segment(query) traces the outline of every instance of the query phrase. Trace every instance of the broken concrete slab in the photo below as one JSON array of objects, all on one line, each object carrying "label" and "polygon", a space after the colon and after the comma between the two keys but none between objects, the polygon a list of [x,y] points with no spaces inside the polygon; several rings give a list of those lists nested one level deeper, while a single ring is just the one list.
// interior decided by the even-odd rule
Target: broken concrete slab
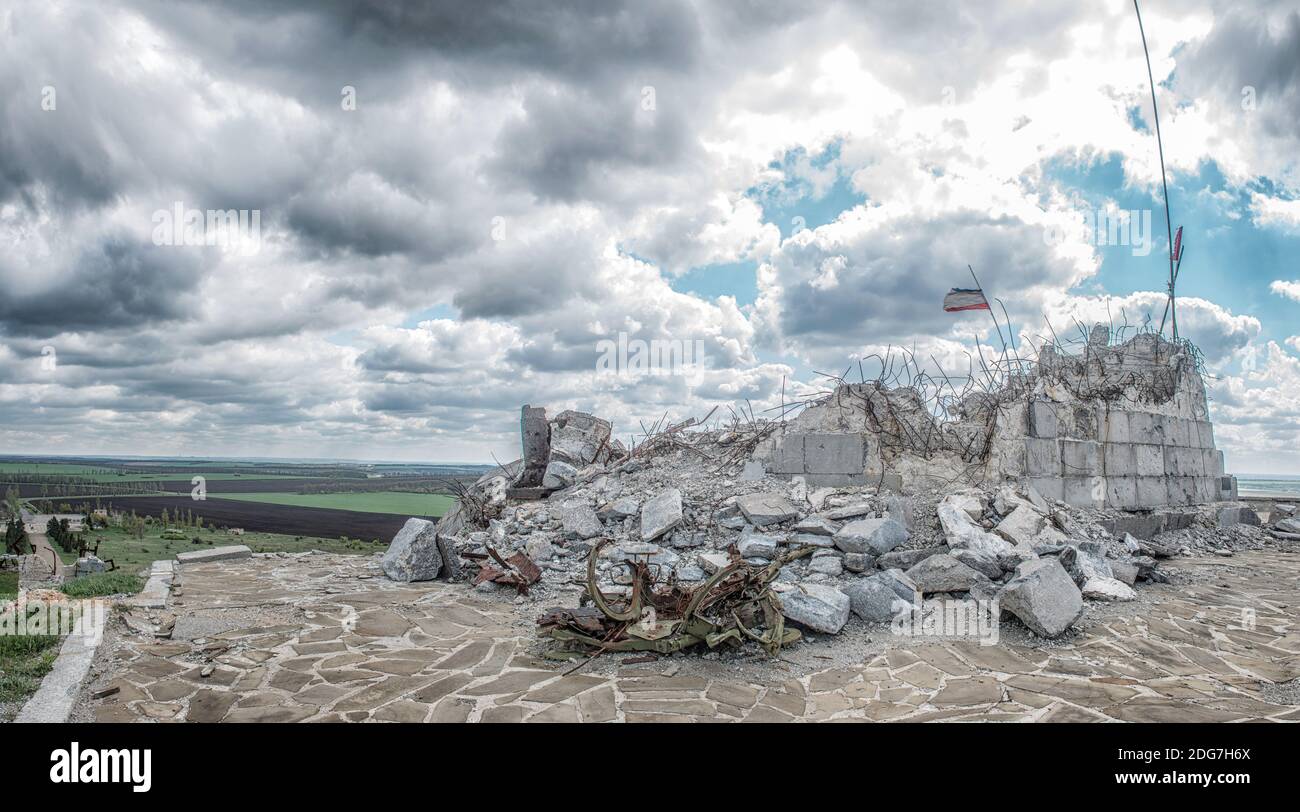
[{"label": "broken concrete slab", "polygon": [[996,557],[1011,550],[1013,544],[982,529],[972,521],[967,511],[961,507],[961,502],[947,497],[938,505],[937,514],[949,547],[953,549],[970,549]]},{"label": "broken concrete slab", "polygon": [[1084,598],[1088,599],[1119,602],[1136,600],[1136,594],[1130,586],[1116,578],[1103,578],[1095,577],[1087,580],[1081,587],[1081,593]]},{"label": "broken concrete slab", "polygon": [[851,611],[864,620],[871,622],[889,622],[901,612],[907,611],[917,604],[919,596],[916,585],[900,570],[891,570],[856,580],[843,589],[850,599]]},{"label": "broken concrete slab", "polygon": [[1088,581],[1095,579],[1113,579],[1113,572],[1101,545],[1095,542],[1082,542],[1076,545],[1067,545],[1059,555],[1060,562],[1076,583],[1081,586]]},{"label": "broken concrete slab", "polygon": [[1015,508],[996,525],[993,532],[1012,544],[1027,547],[1031,547],[1036,540],[1045,522],[1045,516],[1026,503]]},{"label": "broken concrete slab", "polygon": [[839,524],[825,517],[813,515],[800,520],[792,526],[792,530],[797,533],[827,536],[833,536],[840,528]]},{"label": "broken concrete slab", "polygon": [[840,528],[833,537],[836,546],[845,552],[854,553],[868,553],[879,556],[891,551],[908,540],[909,536],[903,525],[891,518],[872,518],[853,521]]},{"label": "broken concrete slab", "polygon": [[578,503],[566,503],[561,506],[560,511],[563,532],[566,538],[584,540],[600,536],[604,530],[603,525],[595,511],[586,504]]},{"label": "broken concrete slab", "polygon": [[927,558],[910,569],[906,574],[923,594],[929,594],[945,592],[965,592],[977,587],[987,586],[991,583],[988,577],[950,555],[942,554]]},{"label": "broken concrete slab", "polygon": [[777,541],[773,538],[764,534],[755,533],[751,528],[742,533],[741,537],[737,543],[737,549],[743,558],[757,558],[767,560],[773,559],[777,553]]},{"label": "broken concrete slab", "polygon": [[558,490],[572,486],[576,482],[578,475],[578,469],[573,465],[562,460],[552,458],[544,471],[542,486],[547,489]]},{"label": "broken concrete slab", "polygon": [[1012,614],[1038,635],[1049,638],[1060,636],[1082,616],[1084,609],[1082,594],[1068,573],[1055,558],[1047,557],[1026,562],[1017,569],[1015,577],[998,593],[999,608]]},{"label": "broken concrete slab", "polygon": [[[232,545],[230,546],[216,547],[204,550],[189,551],[175,554],[176,561],[181,564],[195,564],[246,559],[252,556],[250,548],[244,545]],[[431,526],[432,522],[425,522]]]},{"label": "broken concrete slab", "polygon": [[775,493],[756,493],[744,495],[738,498],[736,504],[749,523],[759,527],[784,522],[798,517],[799,513],[786,497]]},{"label": "broken concrete slab", "polygon": [[[950,556],[971,568],[981,573],[990,579],[1000,578],[1005,570],[1014,568],[1006,568],[1000,563],[998,558],[969,549],[959,549],[951,551]],[[1020,564],[1020,559],[1016,556],[1016,565]]]},{"label": "broken concrete slab", "polygon": [[785,618],[817,631],[836,635],[847,622],[851,605],[849,597],[838,589],[824,584],[802,583],[778,593]]},{"label": "broken concrete slab", "polygon": [[681,491],[675,488],[669,488],[659,493],[645,502],[641,508],[641,537],[643,541],[649,541],[657,538],[678,526],[683,521],[682,496]]}]

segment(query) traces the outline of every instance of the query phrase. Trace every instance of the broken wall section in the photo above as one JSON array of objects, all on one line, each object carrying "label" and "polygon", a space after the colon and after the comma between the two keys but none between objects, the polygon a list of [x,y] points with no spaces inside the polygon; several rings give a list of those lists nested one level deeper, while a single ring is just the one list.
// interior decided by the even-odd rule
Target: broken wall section
[{"label": "broken wall section", "polygon": [[1075,506],[1133,508],[1196,504],[1236,498],[1236,479],[1224,475],[1224,456],[1215,446],[1195,347],[1145,333],[1111,346],[1107,328],[1096,328],[1081,354],[1067,354],[1047,345],[1029,371],[1012,375],[997,391],[972,393],[950,408],[957,419],[938,419],[929,413],[919,392],[913,387],[886,389],[878,382],[843,385],[789,422],[754,454],[771,474],[803,477],[813,486],[872,485],[909,494],[959,483],[989,486],[1003,481],[1028,482],[1043,495]]}]

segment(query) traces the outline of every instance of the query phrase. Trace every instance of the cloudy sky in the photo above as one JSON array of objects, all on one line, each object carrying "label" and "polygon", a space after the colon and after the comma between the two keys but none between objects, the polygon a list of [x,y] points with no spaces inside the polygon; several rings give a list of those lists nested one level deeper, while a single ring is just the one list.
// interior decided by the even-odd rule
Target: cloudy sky
[{"label": "cloudy sky", "polygon": [[[526,402],[605,414],[623,437],[666,413],[677,419],[748,401],[758,411],[820,386],[817,371],[842,371],[860,357],[903,345],[959,374],[975,342],[994,338],[987,313],[942,313],[943,293],[969,283],[968,262],[1005,305],[1022,345],[1097,319],[1137,325],[1162,316],[1168,248],[1145,62],[1131,2],[820,2],[813,0],[514,2],[77,2],[9,0],[0,14],[0,452],[296,456],[438,461],[504,461],[516,448],[517,407]],[[1158,93],[1175,223],[1186,227],[1178,326],[1205,354],[1216,434],[1232,471],[1300,473],[1300,13],[1295,2],[1146,1],[1143,10]],[[703,349],[695,364],[656,375],[609,369],[608,344],[620,335]],[[1075,212],[1135,211],[1143,246],[1100,244],[1064,227]],[[248,229],[198,246],[182,224],[187,211],[247,210]]]}]

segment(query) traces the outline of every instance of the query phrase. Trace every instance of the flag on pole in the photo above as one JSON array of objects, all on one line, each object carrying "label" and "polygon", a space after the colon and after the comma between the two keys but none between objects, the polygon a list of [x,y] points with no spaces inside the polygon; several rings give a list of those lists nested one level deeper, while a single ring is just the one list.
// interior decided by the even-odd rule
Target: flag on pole
[{"label": "flag on pole", "polygon": [[1172,256],[1175,262],[1179,262],[1181,258],[1181,247],[1183,227],[1179,226],[1175,234]]},{"label": "flag on pole", "polygon": [[971,289],[953,288],[945,297],[943,304],[944,312],[954,312],[972,310],[990,310],[990,306],[981,289]]}]

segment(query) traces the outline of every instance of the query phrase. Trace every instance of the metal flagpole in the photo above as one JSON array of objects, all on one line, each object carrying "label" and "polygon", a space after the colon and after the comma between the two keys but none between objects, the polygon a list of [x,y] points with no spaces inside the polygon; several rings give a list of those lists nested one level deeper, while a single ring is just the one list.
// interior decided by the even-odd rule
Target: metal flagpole
[{"label": "metal flagpole", "polygon": [[1002,343],[1005,356],[1006,348],[1006,342],[1002,334],[1000,326],[992,310],[988,297],[985,293],[972,267],[968,264],[968,268],[970,271],[977,287],[985,301],[991,317],[995,324],[995,328],[999,337],[1000,343]]},{"label": "metal flagpole", "polygon": [[[1167,231],[1169,250],[1169,298],[1167,311],[1173,311],[1173,337],[1177,339],[1175,292],[1175,275],[1172,225],[1160,127],[1154,81],[1150,63],[1149,52],[1137,0],[1133,0],[1144,50],[1153,105],[1153,115],[1157,138],[1167,224]],[[1162,316],[1160,331],[1162,335],[1165,321]]]}]

